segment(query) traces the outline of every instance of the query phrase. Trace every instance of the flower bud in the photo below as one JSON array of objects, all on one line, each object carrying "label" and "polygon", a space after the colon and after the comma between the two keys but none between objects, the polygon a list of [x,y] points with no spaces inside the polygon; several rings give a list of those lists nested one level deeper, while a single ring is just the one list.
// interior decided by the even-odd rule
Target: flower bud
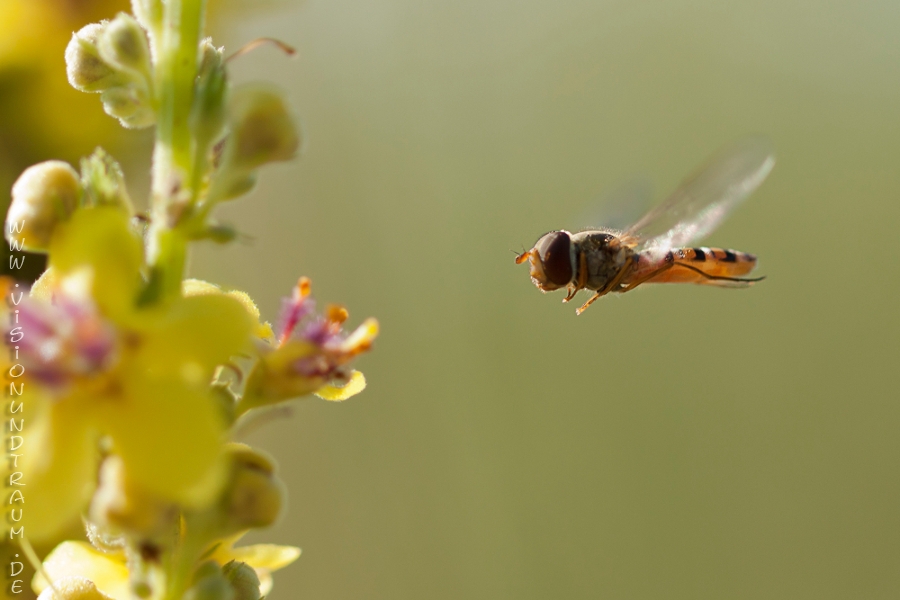
[{"label": "flower bud", "polygon": [[295,156],[300,145],[300,135],[281,92],[273,89],[256,85],[238,87],[232,92],[229,104],[229,114],[230,136],[226,145],[223,167],[242,171],[255,169],[268,162],[289,160]]},{"label": "flower bud", "polygon": [[238,600],[232,587],[219,568],[213,563],[205,563],[198,570],[194,577],[195,582],[187,592],[183,595],[184,600]]},{"label": "flower bud", "polygon": [[106,113],[118,119],[125,128],[145,128],[154,124],[156,116],[151,103],[145,93],[133,87],[121,86],[105,90],[101,95],[101,102]]},{"label": "flower bud", "polygon": [[97,44],[99,38],[107,27],[108,22],[104,22],[87,25],[74,34],[66,49],[65,55],[68,79],[73,87],[84,92],[99,92],[114,86],[125,83],[127,78],[106,63],[100,56]]},{"label": "flower bud", "polygon": [[239,172],[227,174],[222,173],[215,183],[215,187],[211,195],[218,200],[225,200],[235,198],[249,193],[255,186],[258,178],[255,172]]},{"label": "flower bud", "polygon": [[275,521],[280,513],[284,496],[283,486],[275,475],[275,463],[263,453],[244,444],[230,443],[226,448],[231,466],[231,475],[220,501],[219,508],[221,513],[223,530],[218,535],[222,537],[248,529],[270,526]]},{"label": "flower bud", "polygon": [[225,100],[228,83],[222,49],[214,46],[208,37],[202,41],[200,46],[201,58],[197,79],[196,92],[190,119],[192,128],[195,132],[198,142],[205,151],[209,151],[213,143],[219,141],[225,124]]},{"label": "flower bud", "polygon": [[55,592],[53,588],[48,587],[39,595],[38,600],[112,600],[111,597],[99,591],[93,582],[85,578],[75,576],[71,576],[54,582]]},{"label": "flower bud", "polygon": [[261,596],[260,589],[260,581],[254,569],[245,563],[233,560],[222,566],[222,572],[232,587],[235,593],[234,600],[260,600]]},{"label": "flower bud", "polygon": [[97,39],[97,49],[102,60],[109,65],[124,70],[129,70],[146,79],[151,72],[149,47],[145,32],[134,18],[124,13],[119,13],[113,20],[107,23]]},{"label": "flower bud", "polygon": [[112,157],[101,148],[97,148],[91,157],[81,159],[81,177],[86,196],[83,204],[91,206],[116,206],[122,208],[128,216],[134,215],[133,207],[124,182],[124,175],[120,166]]},{"label": "flower bud", "polygon": [[162,2],[159,0],[131,0],[132,11],[139,23],[145,28],[149,30],[153,30],[159,28],[162,23],[163,11]]},{"label": "flower bud", "polygon": [[91,501],[90,512],[91,521],[108,531],[121,532],[137,536],[142,539],[151,539],[171,531],[178,518],[178,507],[160,498],[130,481],[125,470],[125,463],[119,456],[111,455],[104,460],[100,470],[100,483]]},{"label": "flower bud", "polygon": [[82,189],[77,173],[69,164],[61,161],[47,161],[28,168],[22,173],[13,186],[11,203],[6,217],[6,236],[8,241],[16,243],[16,247],[35,252],[46,252],[56,225],[68,219],[79,205]]}]

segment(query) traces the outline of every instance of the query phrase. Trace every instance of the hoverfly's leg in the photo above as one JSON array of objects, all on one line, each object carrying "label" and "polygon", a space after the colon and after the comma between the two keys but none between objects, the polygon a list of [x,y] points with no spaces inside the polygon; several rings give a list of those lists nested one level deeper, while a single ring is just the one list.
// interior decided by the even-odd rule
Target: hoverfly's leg
[{"label": "hoverfly's leg", "polygon": [[710,281],[720,281],[744,283],[755,283],[764,280],[765,276],[754,278],[747,278],[723,276],[712,275],[690,265],[682,263],[672,263],[672,266],[681,266],[693,271]]},{"label": "hoverfly's leg", "polygon": [[594,295],[589,298],[581,307],[576,310],[576,315],[579,315],[583,313],[589,305],[602,296],[607,292],[596,291]]},{"label": "hoverfly's leg", "polygon": [[578,315],[582,314],[587,307],[599,298],[613,290],[621,283],[629,269],[626,267],[621,269],[611,281],[603,288],[595,293],[586,303],[576,310],[576,314]]},{"label": "hoverfly's leg", "polygon": [[568,293],[566,297],[563,301],[565,303],[571,301],[580,289],[584,289],[588,278],[586,258],[586,253],[580,252],[579,264],[577,272],[576,280],[568,285]]}]

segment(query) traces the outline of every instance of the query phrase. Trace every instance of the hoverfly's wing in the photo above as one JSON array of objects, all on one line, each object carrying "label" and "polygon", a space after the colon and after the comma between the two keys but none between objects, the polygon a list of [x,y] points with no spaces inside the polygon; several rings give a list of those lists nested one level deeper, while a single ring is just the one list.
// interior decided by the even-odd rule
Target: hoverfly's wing
[{"label": "hoverfly's wing", "polygon": [[605,227],[617,230],[625,230],[638,217],[646,212],[652,205],[654,190],[653,182],[647,176],[635,176],[602,195],[596,205],[602,212],[603,216],[601,220],[594,220],[589,224],[594,225],[601,221]]},{"label": "hoverfly's wing", "polygon": [[625,181],[610,191],[605,192],[594,198],[587,204],[588,208],[581,211],[572,221],[583,228],[596,229],[601,225],[605,228],[622,231],[629,227],[636,219],[642,215],[652,206],[653,192],[653,183],[648,177],[639,176]]},{"label": "hoverfly's wing", "polygon": [[673,248],[687,246],[716,229],[732,210],[760,185],[774,166],[774,158],[769,140],[753,136],[723,150],[686,181],[665,201],[647,214],[625,232],[625,237],[640,239],[642,249],[651,251],[655,254],[664,254]]}]

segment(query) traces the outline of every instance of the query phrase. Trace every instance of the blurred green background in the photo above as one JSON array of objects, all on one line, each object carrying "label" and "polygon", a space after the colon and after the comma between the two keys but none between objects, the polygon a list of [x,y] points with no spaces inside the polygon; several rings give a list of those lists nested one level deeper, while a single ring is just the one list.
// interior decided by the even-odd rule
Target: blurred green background
[{"label": "blurred green background", "polygon": [[[370,383],[363,395],[339,405],[313,400],[296,403],[292,417],[272,423],[247,439],[277,456],[291,505],[280,526],[254,539],[302,546],[304,554],[295,565],[277,574],[274,598],[350,599],[569,598],[799,599],[896,598],[900,585],[900,405],[898,401],[900,213],[900,4],[889,2],[558,1],[464,0],[453,2],[309,0],[218,23],[216,40],[233,48],[258,36],[275,36],[299,48],[294,61],[266,47],[234,61],[235,80],[274,79],[289,89],[307,136],[302,161],[266,169],[253,196],[220,212],[254,240],[223,249],[206,245],[195,253],[191,274],[248,291],[272,320],[299,275],[311,276],[318,301],[346,303],[353,326],[371,314],[383,323],[376,349],[359,363]],[[598,302],[579,318],[558,294],[540,295],[511,254],[552,228],[582,228],[597,198],[639,172],[653,177],[660,198],[721,145],[756,131],[772,137],[779,161],[768,182],[706,242],[759,254],[765,282],[747,291],[654,285]]]}]

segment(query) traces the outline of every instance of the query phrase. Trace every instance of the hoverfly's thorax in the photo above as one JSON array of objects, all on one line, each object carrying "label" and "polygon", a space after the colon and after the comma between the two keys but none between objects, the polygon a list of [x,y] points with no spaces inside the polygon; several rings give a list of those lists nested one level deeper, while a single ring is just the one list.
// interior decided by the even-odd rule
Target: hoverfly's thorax
[{"label": "hoverfly's thorax", "polygon": [[618,236],[610,231],[598,230],[589,230],[573,235],[571,240],[576,248],[576,262],[578,266],[577,281],[583,282],[583,287],[593,290],[603,289],[626,265],[633,253],[631,249],[621,244]]}]

